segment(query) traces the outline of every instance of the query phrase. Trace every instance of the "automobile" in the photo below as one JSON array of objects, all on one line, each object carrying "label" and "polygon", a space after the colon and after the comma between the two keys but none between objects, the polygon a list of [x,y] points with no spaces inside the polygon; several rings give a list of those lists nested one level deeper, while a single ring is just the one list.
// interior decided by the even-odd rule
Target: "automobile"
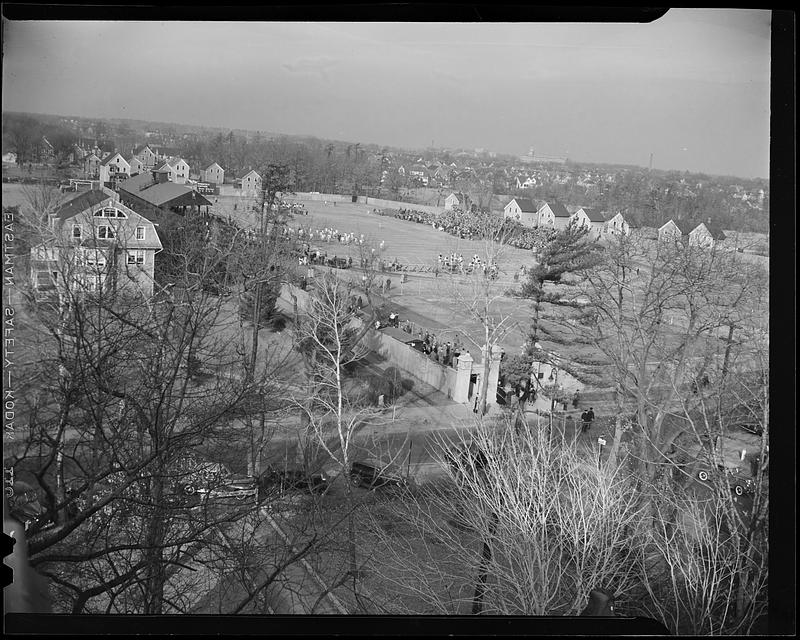
[{"label": "automobile", "polygon": [[327,265],[339,269],[345,269],[349,268],[350,264],[346,258],[342,257],[335,257],[327,259]]},{"label": "automobile", "polygon": [[323,471],[309,474],[302,468],[277,468],[270,466],[260,475],[259,484],[263,492],[268,492],[273,488],[278,488],[281,493],[292,488],[309,493],[323,493],[329,485],[329,479]]},{"label": "automobile", "polygon": [[407,480],[399,475],[388,473],[385,466],[372,462],[356,461],[350,464],[349,475],[352,486],[372,489],[387,486],[391,486],[401,488],[407,486]]},{"label": "automobile", "polygon": [[473,446],[472,447],[461,449],[449,449],[444,452],[444,456],[454,475],[459,476],[463,470],[469,470],[474,468],[477,471],[482,471],[488,466],[488,460],[484,451]]},{"label": "automobile", "polygon": [[228,498],[232,498],[241,501],[250,498],[257,501],[258,493],[258,483],[256,478],[249,476],[233,476],[222,484],[211,488],[208,492],[208,497],[213,499]]},{"label": "automobile", "polygon": [[727,480],[731,490],[739,497],[745,494],[749,495],[755,493],[755,482],[753,478],[748,475],[741,473],[741,469],[737,467],[732,468],[722,465],[718,465],[717,470],[713,471],[707,468],[700,469],[697,473],[697,479],[703,483],[708,483],[711,479],[714,473],[723,475]]},{"label": "automobile", "polygon": [[190,455],[176,461],[175,470],[178,480],[175,492],[190,495],[209,492],[209,487],[225,483],[233,474],[222,464],[204,460],[196,456]]},{"label": "automobile", "polygon": [[8,498],[9,516],[24,526],[26,532],[30,530],[40,531],[54,526],[55,522],[41,504],[38,489],[26,482],[18,480],[12,484],[12,493]]}]

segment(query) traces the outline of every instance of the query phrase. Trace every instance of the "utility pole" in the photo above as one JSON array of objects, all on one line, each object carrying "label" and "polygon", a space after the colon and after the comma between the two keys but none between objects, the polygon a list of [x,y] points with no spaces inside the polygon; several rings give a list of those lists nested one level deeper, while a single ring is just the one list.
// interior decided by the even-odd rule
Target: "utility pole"
[{"label": "utility pole", "polygon": [[649,170],[652,171],[653,159],[653,154],[651,151],[650,155],[649,166]]}]

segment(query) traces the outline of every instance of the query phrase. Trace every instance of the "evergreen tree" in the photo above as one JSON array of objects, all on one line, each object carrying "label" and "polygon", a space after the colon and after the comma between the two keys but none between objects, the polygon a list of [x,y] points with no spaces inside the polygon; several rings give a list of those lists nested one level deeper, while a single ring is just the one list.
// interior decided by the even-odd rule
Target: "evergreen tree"
[{"label": "evergreen tree", "polygon": [[545,244],[540,252],[538,264],[527,271],[528,279],[523,285],[521,291],[522,296],[534,300],[534,308],[528,350],[528,355],[533,352],[535,343],[544,335],[558,341],[557,336],[548,333],[541,323],[543,304],[574,306],[565,300],[563,292],[546,291],[545,283],[562,284],[565,275],[589,268],[599,260],[599,246],[588,239],[588,228],[572,224],[567,228],[559,231]]}]

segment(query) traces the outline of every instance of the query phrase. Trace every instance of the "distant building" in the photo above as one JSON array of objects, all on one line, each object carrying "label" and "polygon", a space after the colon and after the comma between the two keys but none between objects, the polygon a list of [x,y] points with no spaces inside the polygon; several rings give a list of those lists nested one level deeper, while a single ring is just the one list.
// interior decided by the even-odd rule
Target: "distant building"
[{"label": "distant building", "polygon": [[31,276],[35,289],[40,293],[50,291],[60,294],[95,294],[102,291],[121,291],[145,297],[153,296],[155,255],[163,249],[154,224],[120,201],[116,193],[108,189],[85,191],[62,204],[56,212],[49,216],[49,225],[54,234],[51,240],[31,248]]},{"label": "distant building", "polygon": [[629,223],[624,218],[622,214],[618,212],[606,222],[604,232],[608,235],[623,235],[628,236],[632,232]]},{"label": "distant building", "polygon": [[36,145],[35,150],[35,156],[38,162],[45,163],[53,161],[56,155],[54,146],[43,135]]},{"label": "distant building", "polygon": [[504,217],[518,220],[523,225],[529,227],[537,227],[539,218],[538,215],[538,208],[536,204],[528,198],[516,197],[504,206]]},{"label": "distant building", "polygon": [[144,164],[136,155],[132,155],[127,161],[130,166],[129,172],[131,176],[137,175],[147,170]]},{"label": "distant building", "polygon": [[670,219],[670,220],[658,229],[658,240],[664,242],[669,241],[676,242],[681,241],[682,237],[688,233],[683,224]]},{"label": "distant building", "polygon": [[181,158],[171,157],[160,166],[158,170],[167,173],[169,181],[173,182],[176,184],[185,184],[189,176],[190,167],[186,161]]},{"label": "distant building", "polygon": [[428,175],[427,169],[422,165],[417,164],[411,167],[408,173],[410,179],[414,180],[418,180],[422,185],[427,185],[429,180]]},{"label": "distant building", "polygon": [[243,192],[255,194],[261,187],[261,176],[255,170],[251,170],[241,178],[241,187]]},{"label": "distant building", "polygon": [[464,209],[466,208],[466,197],[462,194],[451,193],[445,198],[444,205],[444,210],[451,210],[457,207]]},{"label": "distant building", "polygon": [[544,203],[537,213],[539,227],[548,227],[556,229],[564,229],[569,225],[570,215],[562,203],[555,202]]},{"label": "distant building", "polygon": [[688,240],[689,246],[701,247],[711,249],[726,238],[726,236],[721,228],[708,219],[707,223],[700,223],[689,233]]},{"label": "distant building", "polygon": [[599,210],[592,208],[585,208],[581,207],[574,213],[570,216],[570,220],[575,222],[575,224],[588,229],[589,236],[595,239],[600,238],[604,230],[605,224],[605,218]]},{"label": "distant building", "polygon": [[526,177],[524,176],[516,176],[515,181],[515,187],[518,189],[526,189],[534,187],[536,184],[536,179],[531,176]]},{"label": "distant building", "polygon": [[119,191],[122,202],[156,221],[163,213],[172,212],[181,215],[192,213],[202,214],[204,206],[206,215],[212,203],[200,193],[190,187],[170,181],[168,170],[154,170],[129,179],[119,184]]},{"label": "distant building", "polygon": [[134,150],[133,155],[137,157],[142,162],[144,169],[149,171],[154,168],[158,160],[157,154],[151,149],[149,145],[144,145]]},{"label": "distant building", "polygon": [[17,154],[14,152],[8,152],[2,155],[2,163],[17,164]]},{"label": "distant building", "polygon": [[130,165],[120,153],[112,153],[100,162],[99,169],[99,177],[101,184],[105,186],[114,183],[121,178],[127,178],[130,174]]},{"label": "distant building", "polygon": [[99,156],[93,152],[90,152],[83,160],[83,169],[84,177],[88,179],[96,179],[99,177],[99,173],[101,160]]},{"label": "distant building", "polygon": [[204,182],[220,185],[224,183],[224,170],[218,163],[214,162],[201,172],[201,181]]}]

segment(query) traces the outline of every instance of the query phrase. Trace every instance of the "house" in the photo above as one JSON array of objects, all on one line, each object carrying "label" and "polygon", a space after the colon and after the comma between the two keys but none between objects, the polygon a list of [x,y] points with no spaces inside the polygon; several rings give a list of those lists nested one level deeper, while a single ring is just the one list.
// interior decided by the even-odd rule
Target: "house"
[{"label": "house", "polygon": [[570,216],[570,222],[589,230],[589,237],[596,239],[600,238],[603,232],[605,225],[605,218],[599,210],[592,208],[586,208],[582,207]]},{"label": "house", "polygon": [[418,180],[421,184],[426,185],[428,184],[428,180],[427,169],[422,165],[413,165],[410,169],[408,173],[410,180]]},{"label": "house", "polygon": [[451,193],[445,198],[444,205],[444,210],[451,210],[455,208],[465,208],[466,200],[465,196],[462,194]]},{"label": "house", "polygon": [[175,157],[171,157],[158,168],[159,171],[166,172],[169,177],[168,179],[176,184],[185,184],[189,176],[190,167],[186,161],[181,158]]},{"label": "house", "polygon": [[83,169],[84,177],[90,179],[98,179],[100,167],[101,160],[99,156],[93,152],[90,152],[83,160]]},{"label": "house", "polygon": [[261,177],[255,170],[251,170],[240,178],[242,191],[252,193],[260,189],[261,185]]},{"label": "house", "polygon": [[130,176],[134,176],[142,173],[147,170],[143,162],[136,156],[132,155],[127,161],[130,167],[129,172]]},{"label": "house", "polygon": [[628,222],[624,218],[620,212],[618,212],[606,222],[604,232],[608,235],[622,235],[629,236],[631,232],[631,228]]},{"label": "house", "polygon": [[209,214],[209,208],[212,203],[196,190],[185,185],[177,184],[169,180],[169,170],[153,170],[128,179],[120,183],[118,188],[122,202],[154,220],[160,220],[165,213],[170,212],[182,215],[194,212],[198,214],[204,213],[201,207],[205,207],[205,214]]},{"label": "house", "polygon": [[130,174],[130,165],[119,152],[115,152],[110,154],[99,163],[99,178],[102,185],[109,185],[115,182],[122,177],[122,173],[126,179]]},{"label": "house", "polygon": [[439,165],[434,173],[432,177],[437,180],[443,184],[447,184],[448,181],[449,183],[451,170],[448,166],[444,165]]},{"label": "house", "polygon": [[153,295],[155,255],[163,249],[154,224],[120,201],[118,195],[108,188],[84,192],[65,202],[50,216],[48,221],[52,236],[48,241],[31,248],[31,279],[38,293],[53,292],[62,295],[69,292],[69,296],[112,291],[132,294],[149,298]]},{"label": "house", "polygon": [[510,218],[518,220],[523,225],[529,227],[534,227],[538,226],[538,209],[536,204],[529,198],[516,197],[504,206],[504,218]]},{"label": "house", "polygon": [[676,222],[672,219],[671,219],[658,229],[658,241],[680,241],[684,235],[688,235],[688,231],[683,223]]},{"label": "house", "polygon": [[203,170],[200,177],[202,182],[210,183],[220,185],[224,183],[224,170],[218,163],[214,162]]},{"label": "house", "polygon": [[35,156],[38,162],[43,163],[51,162],[55,159],[56,155],[54,146],[43,135],[36,145],[35,150]]},{"label": "house", "polygon": [[544,203],[537,212],[539,227],[549,227],[557,229],[565,229],[569,225],[570,215],[566,208],[562,203],[555,202]]},{"label": "house", "polygon": [[537,183],[535,178],[531,176],[527,177],[521,176],[517,176],[515,179],[515,185],[517,189],[526,189],[534,187]]},{"label": "house", "polygon": [[710,218],[704,223],[700,223],[690,232],[688,242],[690,246],[712,249],[720,242],[725,240],[726,236],[720,227],[712,222]]},{"label": "house", "polygon": [[144,145],[134,149],[133,154],[135,156],[142,162],[144,169],[148,171],[154,168],[158,160],[157,154],[147,145]]}]

